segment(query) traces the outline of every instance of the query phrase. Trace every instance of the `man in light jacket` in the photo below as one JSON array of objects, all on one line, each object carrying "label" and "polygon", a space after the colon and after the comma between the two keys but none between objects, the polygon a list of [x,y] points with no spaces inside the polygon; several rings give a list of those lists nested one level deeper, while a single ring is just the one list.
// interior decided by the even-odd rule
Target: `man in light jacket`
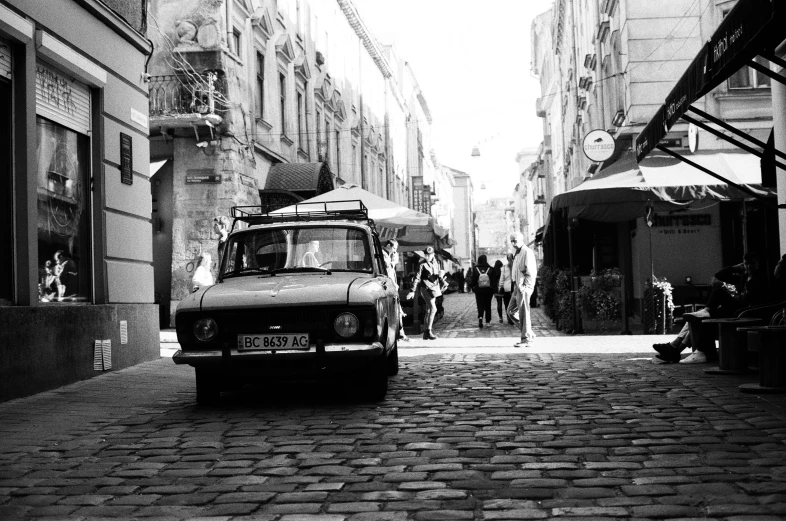
[{"label": "man in light jacket", "polygon": [[524,244],[524,238],[522,233],[518,232],[510,235],[510,241],[515,249],[512,269],[513,287],[513,294],[507,310],[508,315],[521,330],[520,341],[516,343],[514,347],[526,347],[534,340],[535,335],[532,329],[530,310],[530,299],[535,287],[537,272],[537,265],[534,252]]}]

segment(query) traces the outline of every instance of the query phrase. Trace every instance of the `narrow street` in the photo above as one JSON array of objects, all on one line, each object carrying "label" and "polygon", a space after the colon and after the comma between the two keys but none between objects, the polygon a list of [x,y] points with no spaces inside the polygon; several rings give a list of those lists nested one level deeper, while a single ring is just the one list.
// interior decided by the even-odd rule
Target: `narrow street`
[{"label": "narrow street", "polygon": [[164,358],[48,392],[0,404],[0,519],[95,519],[145,517],[163,519],[250,519],[276,521],[481,520],[565,518],[575,519],[655,519],[688,518],[777,520],[786,517],[786,399],[782,396],[757,396],[739,393],[736,385],[756,378],[704,375],[705,365],[653,365],[646,350],[654,337],[570,337],[557,335],[537,309],[538,342],[528,351],[505,346],[511,334],[505,323],[478,330],[470,295],[449,295],[438,333],[444,337],[428,347],[416,340],[402,349],[402,367],[383,403],[365,403],[348,388],[325,385],[262,387],[223,396],[220,407],[196,407],[193,371]]}]

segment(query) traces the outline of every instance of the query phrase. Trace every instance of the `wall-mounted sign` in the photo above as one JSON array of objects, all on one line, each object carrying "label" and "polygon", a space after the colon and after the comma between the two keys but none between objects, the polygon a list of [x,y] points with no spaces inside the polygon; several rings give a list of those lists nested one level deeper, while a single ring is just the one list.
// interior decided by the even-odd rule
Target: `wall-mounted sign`
[{"label": "wall-mounted sign", "polygon": [[218,184],[222,182],[221,174],[216,174],[212,169],[198,169],[194,170],[187,170],[185,182],[188,184],[200,184],[204,183],[213,184]]},{"label": "wall-mounted sign", "polygon": [[132,140],[131,136],[121,133],[120,134],[120,161],[121,183],[129,185],[133,185],[133,163]]},{"label": "wall-mounted sign", "polygon": [[697,226],[712,226],[712,219],[710,214],[694,214],[692,215],[655,215],[653,221],[653,227],[674,227]]},{"label": "wall-mounted sign", "polygon": [[613,137],[605,130],[596,129],[591,131],[584,137],[583,144],[583,150],[585,155],[591,160],[597,162],[602,162],[607,160],[613,155],[615,148],[615,142]]}]

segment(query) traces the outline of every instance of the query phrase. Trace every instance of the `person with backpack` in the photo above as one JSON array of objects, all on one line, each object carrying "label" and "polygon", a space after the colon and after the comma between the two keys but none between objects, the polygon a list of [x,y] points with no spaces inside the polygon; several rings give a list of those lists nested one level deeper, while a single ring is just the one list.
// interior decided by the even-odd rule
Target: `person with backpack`
[{"label": "person with backpack", "polygon": [[491,309],[493,297],[499,281],[499,274],[488,264],[486,255],[481,255],[478,259],[477,263],[472,273],[472,285],[475,295],[478,317],[478,322],[479,328],[483,329],[483,321],[485,317],[486,324],[490,324],[492,313]]}]

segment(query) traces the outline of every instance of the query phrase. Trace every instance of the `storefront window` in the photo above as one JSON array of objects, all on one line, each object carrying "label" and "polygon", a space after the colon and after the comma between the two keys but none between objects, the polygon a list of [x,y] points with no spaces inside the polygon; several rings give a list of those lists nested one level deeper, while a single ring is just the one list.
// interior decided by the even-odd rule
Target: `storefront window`
[{"label": "storefront window", "polygon": [[88,195],[88,137],[38,116],[37,120],[38,200],[39,297],[40,302],[87,302],[90,295],[90,277]]}]

